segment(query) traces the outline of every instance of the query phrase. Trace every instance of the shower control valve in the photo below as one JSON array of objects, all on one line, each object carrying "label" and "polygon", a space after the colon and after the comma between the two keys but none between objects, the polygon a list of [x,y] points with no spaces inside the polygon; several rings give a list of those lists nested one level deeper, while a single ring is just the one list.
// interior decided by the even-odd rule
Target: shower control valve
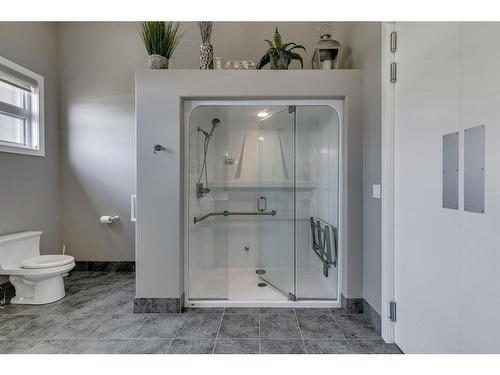
[{"label": "shower control valve", "polygon": [[199,199],[207,195],[210,191],[211,190],[207,187],[204,187],[203,183],[197,183],[196,186],[196,194],[198,199]]}]

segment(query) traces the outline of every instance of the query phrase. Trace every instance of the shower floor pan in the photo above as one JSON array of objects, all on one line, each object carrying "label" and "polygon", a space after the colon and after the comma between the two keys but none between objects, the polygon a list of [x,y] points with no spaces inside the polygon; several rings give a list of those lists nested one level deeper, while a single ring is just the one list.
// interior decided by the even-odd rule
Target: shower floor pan
[{"label": "shower floor pan", "polygon": [[[298,291],[301,301],[289,301],[287,297],[268,283],[265,287],[257,286],[264,281],[256,273],[256,268],[210,268],[203,273],[192,288],[188,305],[205,306],[254,306],[258,307],[277,306],[284,306],[292,304],[297,304],[311,306],[321,306],[338,307],[338,301],[334,299],[338,286],[327,283],[332,280],[324,278],[321,269],[298,269],[298,275],[301,284]],[[282,270],[268,270],[273,273],[273,280],[282,277],[286,280],[290,278],[290,271]]]}]

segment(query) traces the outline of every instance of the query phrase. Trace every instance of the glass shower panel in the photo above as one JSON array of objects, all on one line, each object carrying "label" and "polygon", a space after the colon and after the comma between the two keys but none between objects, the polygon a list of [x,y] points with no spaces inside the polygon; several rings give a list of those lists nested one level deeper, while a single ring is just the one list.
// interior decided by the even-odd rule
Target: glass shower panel
[{"label": "glass shower panel", "polygon": [[271,301],[297,300],[336,300],[338,296],[339,165],[339,145],[340,117],[336,110],[327,105],[308,105],[290,106],[241,103],[204,105],[194,108],[189,117],[188,174],[189,184],[188,213],[189,217],[188,238],[188,296],[190,300]]},{"label": "glass shower panel", "polygon": [[258,136],[258,199],[257,209],[264,214],[258,216],[258,235],[259,261],[260,277],[269,284],[280,291],[287,297],[294,299],[295,294],[294,223],[294,129],[295,114],[292,106],[271,106],[264,112],[269,115],[260,120]]},{"label": "glass shower panel", "polygon": [[338,299],[338,266],[339,190],[339,116],[335,109],[329,106],[297,106],[296,117],[296,196],[295,200],[296,208],[296,215],[297,299]]},{"label": "glass shower panel", "polygon": [[207,216],[211,214],[223,212],[229,209],[229,197],[226,191],[228,180],[223,164],[229,141],[228,112],[225,106],[199,106],[192,111],[189,118],[189,194],[188,207],[189,217],[188,253],[188,293],[191,300],[230,299],[229,282],[230,278],[229,253],[229,223],[226,217],[217,215]]}]

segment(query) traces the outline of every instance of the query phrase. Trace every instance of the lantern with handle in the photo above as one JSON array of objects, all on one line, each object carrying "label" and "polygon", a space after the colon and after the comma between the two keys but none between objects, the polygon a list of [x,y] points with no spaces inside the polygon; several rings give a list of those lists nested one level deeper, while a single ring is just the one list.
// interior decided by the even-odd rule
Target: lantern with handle
[{"label": "lantern with handle", "polygon": [[[332,39],[333,35],[333,26],[327,23],[323,23],[319,29],[320,39],[317,44],[313,55],[312,62],[312,69],[320,69],[327,70],[336,69],[341,48],[341,44],[336,40]],[[326,26],[330,28],[328,33],[322,33]]]}]

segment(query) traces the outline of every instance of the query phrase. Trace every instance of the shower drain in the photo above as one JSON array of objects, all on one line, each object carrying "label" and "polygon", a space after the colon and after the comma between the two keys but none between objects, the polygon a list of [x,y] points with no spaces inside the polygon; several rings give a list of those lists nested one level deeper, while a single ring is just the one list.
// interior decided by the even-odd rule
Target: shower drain
[{"label": "shower drain", "polygon": [[261,282],[256,285],[259,287],[266,287],[267,285],[267,283]]}]

